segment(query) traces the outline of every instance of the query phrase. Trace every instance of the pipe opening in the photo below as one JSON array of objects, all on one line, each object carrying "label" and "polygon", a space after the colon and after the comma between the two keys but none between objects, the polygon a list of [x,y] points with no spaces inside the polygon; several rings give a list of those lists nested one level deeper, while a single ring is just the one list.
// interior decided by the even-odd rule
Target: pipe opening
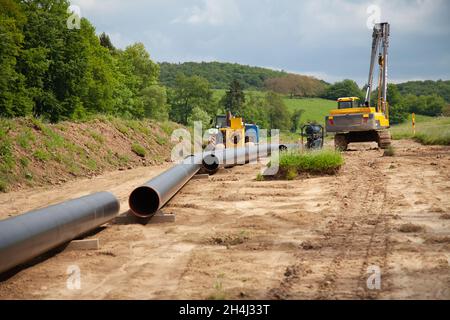
[{"label": "pipe opening", "polygon": [[203,167],[209,174],[213,174],[217,172],[219,170],[220,162],[217,156],[213,155],[214,154],[210,154],[206,156],[205,156],[202,162]]},{"label": "pipe opening", "polygon": [[160,199],[158,193],[153,189],[149,187],[144,186],[138,188],[134,190],[130,196],[129,201],[129,205],[132,212],[135,215],[142,218],[148,218],[154,215],[158,211],[160,204]]}]

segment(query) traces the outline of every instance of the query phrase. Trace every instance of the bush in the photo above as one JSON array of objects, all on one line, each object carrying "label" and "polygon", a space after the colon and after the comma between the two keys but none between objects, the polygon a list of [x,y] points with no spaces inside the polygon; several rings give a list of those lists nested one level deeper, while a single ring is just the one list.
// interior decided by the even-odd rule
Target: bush
[{"label": "bush", "polygon": [[145,148],[139,144],[137,143],[136,143],[132,145],[132,151],[137,155],[141,157],[145,157],[147,153]]}]

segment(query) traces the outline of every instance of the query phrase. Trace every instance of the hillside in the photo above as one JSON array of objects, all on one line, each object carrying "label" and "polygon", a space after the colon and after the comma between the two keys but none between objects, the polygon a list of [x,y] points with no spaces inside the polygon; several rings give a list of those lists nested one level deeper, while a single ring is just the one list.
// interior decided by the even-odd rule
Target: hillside
[{"label": "hillside", "polygon": [[169,122],[160,124],[152,121],[135,121],[103,117],[83,123],[63,122],[56,124],[47,124],[35,119],[21,118],[12,120],[0,119],[0,192],[8,191],[30,187],[49,185],[57,185],[78,177],[90,177],[112,170],[125,170],[140,166],[148,166],[162,163],[170,158],[172,146],[170,142],[170,136],[172,132],[178,125]]},{"label": "hillside", "polygon": [[223,89],[228,88],[229,84],[235,79],[239,80],[245,89],[263,89],[265,80],[270,78],[274,78],[287,75],[287,73],[283,71],[279,71],[263,68],[230,63],[210,62],[194,63],[196,62],[188,62],[179,64],[175,64],[163,62],[159,64],[160,66],[160,81],[165,85],[169,87],[173,87],[178,73],[182,73],[188,76],[198,75],[206,79],[211,83],[212,88],[217,89]]}]

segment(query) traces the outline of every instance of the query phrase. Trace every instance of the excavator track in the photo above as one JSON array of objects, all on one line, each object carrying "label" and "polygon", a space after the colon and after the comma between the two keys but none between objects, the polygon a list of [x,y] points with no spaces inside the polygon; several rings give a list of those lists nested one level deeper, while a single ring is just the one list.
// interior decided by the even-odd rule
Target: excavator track
[{"label": "excavator track", "polygon": [[392,140],[390,132],[387,130],[377,131],[378,135],[378,144],[380,149],[387,149],[391,146],[392,142]]}]

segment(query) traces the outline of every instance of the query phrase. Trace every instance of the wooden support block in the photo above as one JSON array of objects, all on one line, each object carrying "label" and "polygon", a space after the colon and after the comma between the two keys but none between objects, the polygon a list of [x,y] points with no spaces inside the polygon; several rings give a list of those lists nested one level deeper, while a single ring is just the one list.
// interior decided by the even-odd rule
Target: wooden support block
[{"label": "wooden support block", "polygon": [[174,223],[176,219],[176,215],[174,214],[167,214],[161,211],[158,211],[153,217],[144,219],[143,218],[139,218],[130,213],[125,214],[118,217],[114,220],[115,225],[116,224],[124,224],[122,225],[131,224],[141,224],[145,225],[149,224],[172,223]]},{"label": "wooden support block", "polygon": [[158,224],[161,223],[174,223],[176,220],[176,215],[174,214],[167,214],[161,211],[159,211],[159,212],[155,214],[149,222],[150,223]]},{"label": "wooden support block", "polygon": [[193,180],[209,180],[210,175],[208,174],[196,174],[198,175],[194,175],[192,179]]},{"label": "wooden support block", "polygon": [[100,246],[99,243],[99,239],[88,239],[84,240],[74,240],[70,242],[66,248],[66,250],[72,250],[70,251],[79,250],[99,250]]}]

